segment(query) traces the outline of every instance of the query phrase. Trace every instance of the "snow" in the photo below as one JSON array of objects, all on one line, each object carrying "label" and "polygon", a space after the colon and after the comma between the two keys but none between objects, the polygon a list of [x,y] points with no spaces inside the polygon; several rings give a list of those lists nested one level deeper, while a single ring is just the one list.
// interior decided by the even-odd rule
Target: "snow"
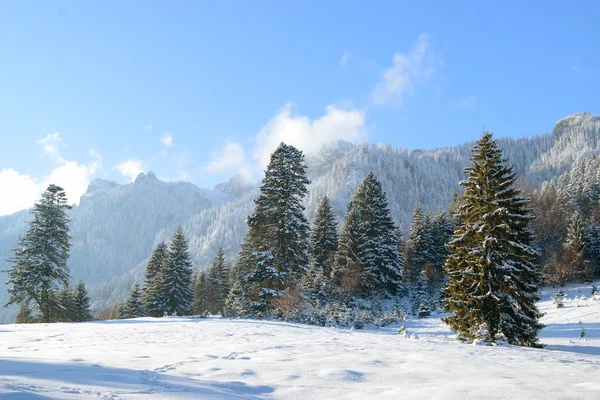
[{"label": "snow", "polygon": [[[398,326],[360,331],[264,321],[184,318],[178,317],[66,324],[28,325],[0,325],[0,399],[86,399],[95,397],[114,399],[333,399],[399,398],[490,399],[593,399],[600,394],[600,296],[592,297],[590,286],[566,289],[565,309],[557,309],[550,298],[558,289],[544,289],[539,307],[545,314],[541,341],[547,345],[546,349],[521,348],[507,345],[492,347],[458,343],[438,316],[406,322],[407,336],[397,335]],[[585,338],[579,338],[582,327],[586,333]],[[579,300],[583,293],[587,299]]]}]

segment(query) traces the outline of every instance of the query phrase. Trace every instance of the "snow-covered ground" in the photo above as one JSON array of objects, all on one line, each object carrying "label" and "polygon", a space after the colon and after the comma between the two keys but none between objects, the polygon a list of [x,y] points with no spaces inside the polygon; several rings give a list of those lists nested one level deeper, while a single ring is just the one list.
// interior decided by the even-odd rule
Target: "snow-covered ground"
[{"label": "snow-covered ground", "polygon": [[[508,346],[488,347],[457,343],[440,318],[407,321],[409,338],[396,335],[397,327],[359,331],[260,321],[174,318],[43,325],[0,325],[0,399],[239,399],[266,398],[289,399],[413,399],[600,399],[600,296],[592,300],[589,286],[582,286],[580,293],[575,287],[567,291],[570,298],[563,309],[557,309],[550,298],[554,290],[545,290],[539,308],[547,314],[542,320],[547,326],[541,334],[541,342],[547,345],[546,350]],[[586,301],[573,298],[586,295]]]}]

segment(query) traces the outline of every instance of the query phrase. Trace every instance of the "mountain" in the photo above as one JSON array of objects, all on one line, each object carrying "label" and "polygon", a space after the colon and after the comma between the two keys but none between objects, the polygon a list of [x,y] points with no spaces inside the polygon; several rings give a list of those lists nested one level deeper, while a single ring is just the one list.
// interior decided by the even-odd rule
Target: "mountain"
[{"label": "mountain", "polygon": [[[73,246],[69,263],[74,283],[82,278],[88,285],[95,309],[114,303],[124,297],[134,281],[142,279],[146,260],[157,243],[170,238],[178,225],[182,225],[188,237],[194,264],[198,269],[206,267],[221,245],[231,258],[236,254],[246,230],[245,220],[254,208],[253,200],[258,194],[258,185],[242,175],[237,175],[209,190],[184,182],[169,183],[158,180],[153,172],[138,175],[134,183],[122,185],[109,181],[97,179],[93,181],[77,206],[70,210],[72,242]],[[441,207],[446,208],[463,177],[463,168],[468,165],[473,142],[458,146],[427,151],[394,148],[389,144],[349,143],[338,140],[307,156],[308,176],[311,182],[306,200],[307,214],[311,220],[322,195],[331,197],[338,220],[342,221],[349,200],[354,190],[370,170],[380,179],[387,194],[392,215],[403,230],[407,230],[415,203],[420,202],[424,210],[434,212]],[[524,185],[540,187],[543,182],[568,171],[577,160],[600,153],[600,116],[580,112],[558,121],[552,133],[518,139],[500,138],[499,142]],[[10,257],[19,235],[25,233],[30,216],[26,210],[0,218],[0,270],[10,266],[4,260]],[[9,321],[15,310],[2,310],[0,321]],[[4,285],[0,282],[0,302],[4,303],[8,297]],[[0,277],[1,282],[7,281],[4,272]]]}]

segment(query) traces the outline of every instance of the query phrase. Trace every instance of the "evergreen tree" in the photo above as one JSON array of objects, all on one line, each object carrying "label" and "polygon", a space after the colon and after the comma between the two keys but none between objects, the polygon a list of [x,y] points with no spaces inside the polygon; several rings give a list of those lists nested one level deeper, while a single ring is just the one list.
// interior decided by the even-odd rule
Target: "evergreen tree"
[{"label": "evergreen tree", "polygon": [[59,291],[56,297],[56,311],[54,314],[57,320],[63,322],[75,322],[75,299],[74,292],[69,288],[68,284],[65,284],[62,290]]},{"label": "evergreen tree", "polygon": [[458,215],[458,223],[452,240],[449,245],[450,255],[445,267],[449,280],[445,290],[447,295],[445,310],[455,314],[445,319],[453,331],[457,332],[460,339],[471,341],[481,340],[494,342],[502,337],[512,344],[536,347],[538,331],[543,327],[538,321],[540,315],[534,303],[538,299],[536,269],[532,261],[538,253],[530,246],[532,235],[528,225],[533,217],[527,206],[528,201],[514,186],[516,177],[506,160],[502,158],[501,150],[490,133],[485,132],[474,148],[471,167],[464,169],[468,179],[460,183],[465,189]]},{"label": "evergreen tree", "polygon": [[138,318],[147,316],[145,309],[144,303],[142,299],[142,292],[140,289],[138,282],[135,282],[124,305],[124,313],[126,314],[126,318]]},{"label": "evergreen tree", "polygon": [[194,284],[194,302],[193,306],[195,315],[200,315],[208,311],[211,302],[209,297],[207,294],[207,276],[206,271],[201,271],[195,275],[193,280]]},{"label": "evergreen tree", "polygon": [[223,310],[225,300],[229,293],[229,267],[226,262],[223,249],[219,247],[217,254],[208,270],[208,273],[206,279],[206,286],[204,290],[210,304],[207,309],[211,314],[215,314]]},{"label": "evergreen tree", "polygon": [[400,283],[403,261],[397,248],[398,239],[395,233],[395,227],[389,212],[387,200],[380,183],[375,177],[373,173],[369,173],[356,191],[348,208],[346,219],[340,238],[334,274],[334,284],[339,285],[346,278],[350,277],[351,286],[355,286],[356,278],[358,278],[358,284],[356,288],[364,297],[396,295]]},{"label": "evergreen tree", "polygon": [[586,233],[580,213],[575,212],[572,217],[569,225],[565,242],[563,246],[563,262],[568,270],[573,272],[578,282],[588,282],[591,278],[592,272],[588,256],[588,247],[586,239]]},{"label": "evergreen tree", "polygon": [[325,301],[329,294],[329,281],[332,271],[332,266],[338,246],[338,239],[337,226],[331,203],[327,196],[324,196],[318,206],[314,223],[312,229],[310,241],[310,250],[311,260],[309,272],[304,276],[303,287],[310,298]]},{"label": "evergreen tree", "polygon": [[417,314],[419,318],[423,318],[427,317],[431,315],[431,306],[430,297],[427,291],[428,281],[427,277],[423,274],[421,274],[414,288],[412,303],[413,307],[413,314]]},{"label": "evergreen tree", "polygon": [[8,261],[14,265],[8,272],[8,290],[11,296],[7,305],[15,303],[20,304],[34,302],[41,315],[42,322],[52,322],[56,316],[52,314],[53,304],[58,284],[64,284],[68,283],[69,273],[67,262],[70,248],[67,209],[70,209],[65,191],[61,187],[50,184],[43,194],[41,200],[34,206],[32,211],[33,217],[26,235],[19,240],[19,247],[14,250],[14,257]]},{"label": "evergreen tree", "polygon": [[408,235],[408,239],[406,245],[406,267],[404,273],[404,280],[414,285],[416,285],[421,274],[430,258],[429,253],[431,243],[428,223],[428,219],[421,209],[420,203],[417,204],[414,210]]},{"label": "evergreen tree", "polygon": [[169,251],[167,246],[164,242],[160,242],[154,249],[146,267],[145,276],[144,299],[148,315],[154,317],[162,317],[166,309],[165,307],[167,294],[163,289],[163,273],[162,268],[167,262],[169,255]]},{"label": "evergreen tree", "polygon": [[193,313],[194,291],[192,285],[192,265],[187,241],[184,235],[182,227],[179,227],[172,239],[170,244],[168,257],[165,259],[162,268],[162,277],[160,285],[160,291],[165,296],[164,309],[169,315],[189,315]]},{"label": "evergreen tree", "polygon": [[255,201],[255,212],[247,219],[248,231],[244,239],[238,261],[238,269],[244,291],[259,312],[269,309],[271,298],[282,296],[285,289],[297,284],[308,267],[308,248],[309,228],[304,213],[303,199],[307,192],[306,168],[303,153],[294,147],[281,143],[272,155],[260,188],[260,195]]},{"label": "evergreen tree", "polygon": [[90,305],[90,300],[84,283],[81,280],[76,287],[74,294],[74,317],[73,321],[78,322],[83,322],[92,320]]},{"label": "evergreen tree", "polygon": [[243,288],[239,281],[240,280],[236,280],[231,287],[230,292],[225,302],[225,311],[227,316],[234,317],[247,316],[251,315],[252,311],[252,307],[246,295],[243,290]]},{"label": "evergreen tree", "polygon": [[442,280],[443,276],[443,266],[449,254],[446,245],[450,240],[452,236],[452,222],[442,208],[441,208],[439,212],[434,218],[432,222],[431,246],[432,246],[430,253],[432,257],[430,262],[434,269],[434,278],[438,281]]},{"label": "evergreen tree", "polygon": [[327,196],[324,195],[317,209],[310,239],[310,251],[312,267],[323,271],[323,275],[328,276],[331,274],[331,266],[333,257],[338,247],[338,240],[337,225],[331,203]]},{"label": "evergreen tree", "polygon": [[15,318],[15,324],[19,324],[32,323],[38,322],[37,318],[33,315],[33,312],[28,302],[23,302],[20,306],[19,310]]}]

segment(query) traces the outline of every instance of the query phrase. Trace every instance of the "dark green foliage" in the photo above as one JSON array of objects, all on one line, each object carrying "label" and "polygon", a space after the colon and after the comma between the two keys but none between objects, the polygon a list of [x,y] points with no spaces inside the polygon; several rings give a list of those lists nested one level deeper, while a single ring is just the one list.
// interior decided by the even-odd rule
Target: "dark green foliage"
[{"label": "dark green foliage", "polygon": [[166,310],[165,306],[166,302],[166,294],[162,282],[163,273],[162,268],[167,262],[169,255],[169,251],[167,246],[164,242],[160,242],[155,248],[150,258],[146,267],[145,277],[144,298],[148,315],[154,317],[162,317]]},{"label": "dark green foliage", "polygon": [[412,215],[411,225],[408,236],[405,253],[406,259],[404,273],[404,280],[409,283],[415,285],[425,268],[427,263],[431,259],[429,252],[432,248],[432,244],[430,228],[430,220],[428,214],[423,213],[418,202]]},{"label": "dark green foliage", "polygon": [[68,285],[64,285],[63,289],[59,291],[56,297],[56,312],[53,314],[56,316],[56,320],[62,322],[74,322],[76,317],[75,316],[75,293],[70,289]]},{"label": "dark green foliage", "polygon": [[247,218],[248,231],[244,239],[238,261],[239,278],[246,294],[253,303],[256,310],[268,311],[272,297],[280,297],[285,289],[297,284],[307,269],[308,262],[309,228],[304,213],[303,199],[307,192],[306,168],[303,153],[294,147],[281,143],[272,155],[260,188],[260,195],[255,201],[255,212]]},{"label": "dark green foliage", "polygon": [[369,173],[363,182],[357,189],[349,206],[344,226],[340,235],[338,251],[336,255],[333,275],[333,285],[341,292],[358,294],[365,297],[392,296],[396,294],[400,283],[403,261],[397,248],[398,239],[395,233],[395,227],[390,215],[386,197],[380,184],[373,174]]},{"label": "dark green foliage", "polygon": [[92,317],[90,307],[90,300],[84,283],[81,280],[76,287],[73,296],[74,307],[73,322],[83,322],[92,320]]},{"label": "dark green foliage", "polygon": [[468,179],[460,183],[465,189],[458,215],[458,223],[452,240],[449,245],[450,255],[445,267],[449,280],[445,290],[447,297],[445,301],[445,310],[454,314],[445,320],[461,339],[469,341],[481,340],[493,342],[504,338],[513,345],[537,346],[537,334],[542,327],[538,320],[540,315],[534,303],[538,300],[536,269],[533,262],[538,253],[530,246],[532,234],[528,226],[533,217],[527,207],[528,199],[521,196],[518,190],[514,188],[515,175],[501,155],[501,151],[490,133],[485,132],[476,144],[471,159],[473,165],[465,170]]},{"label": "dark green foliage", "polygon": [[194,291],[192,285],[192,265],[187,241],[181,227],[179,227],[172,239],[169,248],[168,256],[164,260],[161,270],[161,279],[159,292],[164,296],[164,311],[170,315],[189,315],[193,313]]},{"label": "dark green foliage", "polygon": [[252,311],[252,306],[250,302],[244,292],[242,286],[239,281],[235,281],[225,302],[225,311],[227,316],[231,317],[250,316]]},{"label": "dark green foliage", "polygon": [[15,323],[17,324],[34,323],[39,322],[39,318],[35,316],[31,308],[29,303],[23,302],[20,306],[19,310],[15,318]]},{"label": "dark green foliage", "polygon": [[338,239],[337,226],[331,203],[327,196],[324,196],[318,206],[310,240],[310,253],[311,257],[310,270],[305,276],[303,282],[303,287],[308,296],[313,300],[326,301],[330,294],[331,290],[329,281],[331,276],[335,253],[338,248]]},{"label": "dark green foliage", "polygon": [[126,301],[123,305],[120,312],[120,317],[125,319],[130,318],[138,318],[147,316],[144,303],[142,299],[142,292],[140,289],[139,285],[136,281],[132,288]]},{"label": "dark green foliage", "polygon": [[7,271],[9,278],[8,282],[10,297],[8,304],[16,303],[20,304],[33,302],[41,314],[41,322],[52,322],[58,317],[52,313],[56,310],[54,303],[59,284],[66,284],[69,277],[67,262],[70,248],[68,223],[69,219],[65,211],[70,208],[67,202],[67,196],[63,189],[58,186],[50,184],[43,194],[41,200],[34,206],[32,211],[33,219],[25,236],[20,238],[18,248],[14,250],[14,257],[9,260],[13,265],[11,269]]},{"label": "dark green foliage", "polygon": [[568,226],[566,242],[563,245],[563,264],[567,264],[566,268],[573,273],[575,279],[579,282],[588,282],[592,276],[592,269],[590,265],[588,248],[586,238],[586,232],[581,217],[579,213],[574,213]]}]

